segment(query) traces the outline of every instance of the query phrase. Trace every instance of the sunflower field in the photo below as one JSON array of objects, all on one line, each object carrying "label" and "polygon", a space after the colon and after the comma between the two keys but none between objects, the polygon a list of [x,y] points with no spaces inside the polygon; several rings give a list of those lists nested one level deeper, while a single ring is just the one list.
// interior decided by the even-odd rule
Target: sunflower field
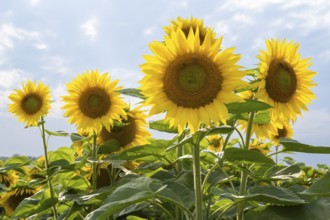
[{"label": "sunflower field", "polygon": [[[10,102],[8,109],[27,129],[40,129],[40,146],[43,146],[44,154],[36,159],[25,156],[14,156],[0,163],[0,219],[29,219],[144,220],[195,220],[252,220],[256,219],[283,220],[330,220],[330,174],[328,166],[320,164],[316,167],[307,166],[281,154],[291,152],[298,152],[314,154],[330,154],[330,147],[312,146],[291,139],[293,132],[292,126],[315,97],[310,88],[316,86],[312,78],[317,74],[311,68],[311,59],[300,57],[299,44],[285,39],[270,39],[265,41],[265,48],[257,56],[259,63],[256,68],[250,69],[238,65],[241,55],[234,53],[234,48],[223,48],[222,37],[217,38],[213,29],[204,25],[203,21],[195,17],[185,18],[178,17],[164,28],[164,37],[149,44],[150,54],[143,56],[145,62],[140,67],[144,75],[139,88],[121,88],[109,73],[101,73],[97,70],[87,70],[66,84],[67,94],[62,97],[64,115],[76,128],[76,133],[47,130],[47,115],[52,106],[50,88],[42,82],[28,80],[9,95]],[[48,150],[49,138],[69,138],[73,144],[53,151]],[[124,102],[124,96],[131,96],[141,100],[135,107]],[[167,139],[157,139],[152,137],[153,130],[164,133]],[[150,115],[159,115],[159,120],[147,120]]]}]

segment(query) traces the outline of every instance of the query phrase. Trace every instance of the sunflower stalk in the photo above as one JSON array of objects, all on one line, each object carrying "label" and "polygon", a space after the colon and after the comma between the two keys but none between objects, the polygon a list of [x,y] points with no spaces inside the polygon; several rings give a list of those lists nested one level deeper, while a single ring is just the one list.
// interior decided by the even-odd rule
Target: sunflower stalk
[{"label": "sunflower stalk", "polygon": [[[252,127],[255,114],[255,112],[251,112],[249,116],[248,124],[247,128],[245,145],[243,145],[245,151],[249,149],[249,147],[251,136]],[[248,178],[248,174],[246,171],[242,171],[241,178],[241,182],[239,195],[241,196],[245,196],[246,195],[246,191]],[[242,202],[238,204],[237,216],[237,220],[244,220],[244,202]]]},{"label": "sunflower stalk", "polygon": [[[45,133],[45,125],[44,127],[45,121],[43,117],[41,117],[41,134],[43,142],[44,153],[45,159],[45,166],[47,171],[49,167],[48,153],[47,150],[47,145]],[[50,195],[51,199],[55,198],[54,191],[51,179],[52,178],[47,175],[47,180],[50,191]],[[52,206],[53,214],[55,219],[58,219],[58,214],[56,205],[55,204]]]},{"label": "sunflower stalk", "polygon": [[97,187],[97,162],[96,164],[97,158],[97,139],[96,141],[97,137],[95,131],[93,131],[93,136],[92,153],[92,161],[93,159],[92,166],[92,171],[93,169],[92,178],[92,191],[95,192]]},{"label": "sunflower stalk", "polygon": [[199,142],[198,142],[194,145],[192,145],[193,163],[193,172],[194,180],[195,200],[195,207],[196,217],[195,219],[201,220],[205,219],[203,218],[202,201],[201,181],[201,177],[200,158],[200,149]]}]

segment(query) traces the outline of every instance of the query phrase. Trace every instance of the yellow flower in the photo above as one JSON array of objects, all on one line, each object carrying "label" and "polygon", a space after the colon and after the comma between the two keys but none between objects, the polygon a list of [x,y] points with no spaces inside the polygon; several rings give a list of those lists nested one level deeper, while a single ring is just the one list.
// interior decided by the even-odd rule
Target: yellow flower
[{"label": "yellow flower", "polygon": [[279,145],[280,138],[292,138],[294,132],[291,125],[287,122],[284,122],[281,127],[278,127],[276,133],[272,135],[271,140],[277,145]]},{"label": "yellow flower", "polygon": [[184,19],[185,18],[178,17],[177,20],[171,20],[171,24],[170,26],[166,26],[163,28],[166,33],[170,38],[171,34],[176,32],[178,28],[182,30],[186,37],[187,39],[191,28],[193,32],[196,36],[197,28],[199,31],[199,35],[200,43],[202,44],[206,36],[207,32],[211,32],[211,42],[214,43],[216,39],[216,34],[211,28],[207,27],[204,26],[203,20],[197,19],[199,18],[192,17]]},{"label": "yellow flower", "polygon": [[109,131],[113,125],[114,120],[119,120],[122,118],[126,119],[126,114],[124,110],[125,104],[121,99],[119,94],[115,91],[121,89],[117,86],[118,80],[114,81],[110,81],[110,77],[107,73],[101,74],[96,70],[91,72],[87,71],[80,75],[71,82],[67,84],[68,95],[62,97],[65,104],[62,108],[66,111],[64,116],[69,117],[69,122],[76,125],[78,130],[89,132],[94,132],[99,133],[103,125]]},{"label": "yellow flower", "polygon": [[26,186],[22,185],[24,186],[17,186],[1,194],[0,206],[4,208],[6,216],[7,216],[11,217],[17,207],[22,200],[31,196],[35,194],[38,190],[36,188],[28,187],[30,186]]},{"label": "yellow flower", "polygon": [[7,170],[9,171],[0,172],[0,183],[6,186],[6,187],[10,187],[15,186],[19,177],[16,171],[12,170]]},{"label": "yellow flower", "polygon": [[166,120],[169,121],[171,127],[176,126],[181,134],[187,123],[192,133],[198,129],[200,122],[210,125],[213,122],[225,122],[228,116],[228,112],[225,103],[241,101],[242,99],[233,92],[235,89],[243,87],[247,84],[241,79],[245,74],[236,63],[241,56],[233,54],[234,48],[220,50],[222,38],[217,39],[211,46],[212,32],[208,30],[202,45],[200,44],[199,29],[198,26],[195,33],[191,28],[187,38],[181,28],[171,33],[171,37],[165,37],[165,43],[157,42],[153,42],[149,45],[155,56],[144,55],[146,63],[140,66],[145,74],[144,78],[140,81],[142,93],[147,96],[146,105],[151,105],[151,109],[150,114],[156,114],[166,112]]},{"label": "yellow flower", "polygon": [[207,136],[207,138],[206,138],[208,142],[208,150],[215,152],[221,152],[222,150],[224,141],[221,135],[209,135],[211,136]]},{"label": "yellow flower", "polygon": [[265,155],[267,155],[270,151],[268,145],[264,143],[259,142],[257,139],[254,139],[252,143],[250,143],[249,148],[249,150],[252,150],[257,151]]},{"label": "yellow flower", "polygon": [[18,121],[22,121],[24,123],[28,126],[38,125],[38,120],[43,116],[47,114],[50,108],[50,96],[51,98],[49,87],[44,85],[41,81],[37,86],[36,82],[32,82],[29,79],[26,83],[22,83],[22,90],[17,90],[13,93],[9,95],[9,99],[13,102],[8,105],[8,110],[14,115],[18,117]]},{"label": "yellow flower", "polygon": [[104,142],[111,139],[115,139],[119,142],[121,150],[130,148],[134,146],[143,145],[149,143],[147,139],[151,136],[150,132],[146,128],[147,125],[146,120],[146,116],[141,109],[138,107],[134,109],[127,112],[127,119],[122,121],[126,125],[120,126],[114,126],[110,132],[103,128],[100,133],[99,138],[99,142]]},{"label": "yellow flower", "polygon": [[258,77],[260,80],[256,97],[261,100],[273,106],[272,113],[275,117],[283,117],[294,121],[297,116],[301,114],[301,109],[307,110],[307,106],[315,97],[310,88],[316,85],[311,78],[317,73],[307,69],[311,64],[309,59],[301,59],[298,50],[299,44],[294,43],[291,41],[289,42],[271,39],[266,41],[267,51],[261,51],[261,55],[257,57],[260,59],[260,72]]}]

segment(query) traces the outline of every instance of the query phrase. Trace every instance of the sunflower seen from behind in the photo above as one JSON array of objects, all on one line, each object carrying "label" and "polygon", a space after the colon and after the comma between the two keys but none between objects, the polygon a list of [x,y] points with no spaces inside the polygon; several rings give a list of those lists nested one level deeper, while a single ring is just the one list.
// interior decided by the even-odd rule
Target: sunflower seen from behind
[{"label": "sunflower seen from behind", "polygon": [[25,123],[28,126],[34,126],[38,125],[39,119],[44,116],[47,115],[50,108],[50,100],[51,96],[49,87],[43,84],[43,82],[36,83],[29,80],[25,83],[22,83],[22,90],[15,90],[15,92],[9,95],[9,99],[13,102],[8,105],[8,109],[14,116],[18,117],[18,121]]},{"label": "sunflower seen from behind", "polygon": [[144,55],[146,63],[141,65],[142,71],[146,74],[140,82],[142,86],[140,88],[142,92],[147,98],[145,104],[151,106],[150,115],[166,112],[166,119],[172,127],[177,126],[180,133],[188,125],[192,133],[197,130],[201,122],[209,125],[213,122],[217,122],[221,121],[225,123],[228,113],[225,103],[241,101],[242,99],[232,92],[237,88],[247,85],[241,79],[245,74],[236,63],[241,56],[233,54],[234,48],[220,50],[222,38],[217,39],[211,45],[212,35],[211,29],[206,32],[205,39],[201,45],[200,41],[198,26],[195,32],[191,28],[187,38],[181,29],[172,32],[171,37],[166,37],[164,43],[153,41],[149,46],[154,55]]},{"label": "sunflower seen from behind", "polygon": [[122,88],[117,87],[118,80],[112,81],[108,73],[100,74],[97,69],[96,70],[88,71],[79,75],[66,85],[67,87],[68,95],[62,97],[65,104],[61,108],[65,110],[64,116],[68,117],[71,124],[75,124],[78,130],[85,132],[91,132],[95,131],[97,133],[101,131],[103,125],[109,131],[113,125],[114,120],[121,120],[121,118],[126,119],[126,114],[124,110],[125,104],[122,100],[119,93],[117,91]]},{"label": "sunflower seen from behind", "polygon": [[260,81],[258,84],[258,90],[255,97],[273,106],[272,113],[274,117],[292,119],[290,120],[295,121],[297,116],[301,114],[301,110],[307,110],[307,106],[315,97],[310,88],[316,85],[311,78],[317,73],[308,69],[311,65],[310,59],[302,59],[298,51],[299,46],[300,45],[291,41],[286,42],[285,38],[282,42],[278,39],[271,39],[266,41],[267,51],[261,51],[261,53],[258,57],[260,61],[259,73],[258,77]]}]

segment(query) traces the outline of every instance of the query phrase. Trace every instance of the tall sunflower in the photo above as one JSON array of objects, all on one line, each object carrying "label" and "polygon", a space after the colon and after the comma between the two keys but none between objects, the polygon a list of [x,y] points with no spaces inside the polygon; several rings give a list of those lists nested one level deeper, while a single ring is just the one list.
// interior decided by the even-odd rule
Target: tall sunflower
[{"label": "tall sunflower", "polygon": [[0,206],[4,208],[6,216],[7,216],[11,217],[19,204],[24,199],[30,197],[35,194],[38,190],[35,188],[23,185],[19,186],[17,186],[12,188],[8,191],[5,192],[1,194]]},{"label": "tall sunflower", "polygon": [[109,131],[104,128],[101,131],[99,137],[99,142],[103,142],[112,139],[116,139],[119,143],[121,149],[126,149],[135,146],[139,145],[143,145],[149,143],[147,139],[151,136],[150,132],[146,128],[146,116],[140,108],[141,107],[136,108],[128,111],[127,114],[127,119],[123,121],[124,126],[115,126]]},{"label": "tall sunflower", "polygon": [[116,86],[119,80],[111,81],[110,76],[106,73],[101,74],[96,70],[91,72],[87,71],[84,73],[79,75],[71,82],[67,84],[68,95],[62,97],[65,103],[62,108],[66,111],[64,115],[69,118],[69,122],[76,125],[78,130],[89,132],[100,132],[103,125],[109,131],[113,125],[114,120],[121,120],[121,118],[126,119],[126,114],[124,110],[125,104],[121,99],[119,94],[115,92],[121,88]]},{"label": "tall sunflower", "polygon": [[178,28],[182,30],[186,37],[188,37],[190,29],[196,34],[197,28],[199,31],[199,36],[201,45],[202,44],[206,36],[207,32],[211,32],[211,43],[215,42],[216,34],[210,27],[205,27],[203,22],[204,21],[194,17],[186,18],[184,18],[186,19],[179,17],[175,20],[171,20],[171,25],[167,26],[163,28],[165,32],[168,36],[171,36],[172,32],[174,33],[176,32]]},{"label": "tall sunflower", "polygon": [[228,113],[225,103],[241,101],[241,98],[233,93],[234,89],[245,86],[245,82],[240,79],[244,76],[244,73],[236,63],[241,56],[233,54],[233,48],[223,50],[219,52],[221,44],[222,38],[216,39],[215,43],[211,45],[212,32],[208,30],[202,45],[200,44],[199,29],[198,27],[195,33],[191,28],[187,38],[182,30],[178,29],[172,33],[171,37],[165,38],[165,44],[158,42],[153,42],[149,45],[155,56],[144,56],[146,63],[141,65],[142,70],[145,74],[144,78],[140,81],[142,93],[147,96],[146,104],[152,106],[149,114],[157,114],[162,112],[166,112],[166,120],[169,121],[171,126],[177,126],[180,133],[188,123],[191,133],[198,129],[200,121],[208,125],[213,121],[217,122],[221,121],[225,123]]},{"label": "tall sunflower", "polygon": [[7,187],[11,187],[15,186],[19,177],[16,171],[12,170],[6,170],[8,171],[4,171],[0,172],[0,183],[6,186]]},{"label": "tall sunflower", "polygon": [[42,115],[43,116],[47,114],[50,108],[50,100],[51,96],[50,91],[48,86],[45,86],[41,81],[38,85],[36,82],[31,82],[29,79],[26,83],[22,83],[22,90],[15,90],[15,92],[9,95],[9,99],[13,102],[8,105],[8,110],[14,115],[18,117],[18,121],[22,121],[24,123],[28,126],[38,125],[38,121]]},{"label": "tall sunflower", "polygon": [[272,114],[277,117],[282,117],[290,119],[294,121],[297,116],[301,114],[301,109],[307,110],[307,105],[311,103],[311,99],[316,98],[310,88],[316,85],[311,78],[317,73],[307,69],[311,66],[310,59],[301,59],[298,51],[299,45],[291,41],[287,43],[285,39],[283,41],[271,39],[266,41],[267,51],[261,51],[261,55],[257,57],[260,59],[260,72],[258,77],[260,80],[256,97],[261,100],[273,106]]},{"label": "tall sunflower", "polygon": [[292,126],[287,122],[284,122],[281,127],[279,127],[277,128],[277,132],[271,136],[271,140],[277,145],[279,145],[280,138],[292,138],[294,133]]}]

